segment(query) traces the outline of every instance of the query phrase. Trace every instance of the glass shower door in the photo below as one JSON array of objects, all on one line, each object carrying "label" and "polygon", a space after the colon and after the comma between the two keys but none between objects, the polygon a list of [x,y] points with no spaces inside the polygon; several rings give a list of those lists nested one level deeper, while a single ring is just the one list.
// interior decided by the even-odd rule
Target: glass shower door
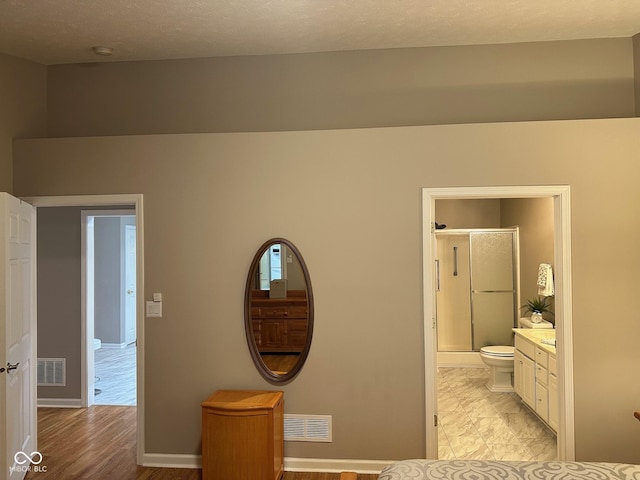
[{"label": "glass shower door", "polygon": [[512,334],[511,329],[515,324],[515,314],[514,241],[515,232],[509,232],[474,232],[470,233],[471,269],[471,290],[473,350],[478,351],[481,347],[489,345],[512,345]]},{"label": "glass shower door", "polygon": [[437,329],[438,351],[445,352],[454,352],[458,351],[467,352],[472,350],[471,311],[470,278],[469,247],[469,234],[444,235],[437,237],[437,257],[438,261],[437,274],[437,293],[436,297],[437,311]]}]

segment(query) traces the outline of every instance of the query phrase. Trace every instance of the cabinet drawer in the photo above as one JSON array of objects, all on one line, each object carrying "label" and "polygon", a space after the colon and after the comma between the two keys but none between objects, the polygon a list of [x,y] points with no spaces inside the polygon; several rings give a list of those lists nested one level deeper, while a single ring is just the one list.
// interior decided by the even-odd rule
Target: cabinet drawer
[{"label": "cabinet drawer", "polygon": [[284,306],[269,306],[265,307],[260,307],[260,316],[264,318],[280,318],[287,317],[289,313],[288,311],[288,307]]},{"label": "cabinet drawer", "polygon": [[306,322],[307,316],[307,309],[306,305],[294,305],[288,307],[288,317],[290,318],[294,318],[305,319],[305,323]]},{"label": "cabinet drawer", "polygon": [[535,374],[536,382],[546,385],[548,384],[548,370],[540,364],[536,364],[536,372]]},{"label": "cabinet drawer", "polygon": [[556,356],[552,355],[549,355],[548,360],[548,366],[549,374],[552,375],[557,375],[557,369]]},{"label": "cabinet drawer", "polygon": [[548,365],[548,353],[540,348],[539,347],[535,347],[535,359],[536,363],[541,365],[545,367],[545,369]]},{"label": "cabinet drawer", "polygon": [[515,340],[515,348],[520,351],[525,355],[532,359],[536,358],[535,357],[535,345],[532,343],[522,338],[518,335],[516,335]]},{"label": "cabinet drawer", "polygon": [[277,306],[255,306],[251,308],[252,319],[253,318],[279,319],[284,318],[294,318],[307,319],[307,307],[304,305],[279,305]]}]

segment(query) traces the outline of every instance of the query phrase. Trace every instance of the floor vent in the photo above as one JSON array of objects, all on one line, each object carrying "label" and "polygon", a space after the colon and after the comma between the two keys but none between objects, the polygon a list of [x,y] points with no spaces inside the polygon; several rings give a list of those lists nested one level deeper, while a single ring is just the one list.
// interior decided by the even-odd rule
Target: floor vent
[{"label": "floor vent", "polygon": [[326,442],[332,442],[332,417],[328,415],[308,415],[284,414],[284,440],[289,441]]},{"label": "floor vent", "polygon": [[37,362],[37,386],[66,386],[66,359],[62,358],[39,358]]}]

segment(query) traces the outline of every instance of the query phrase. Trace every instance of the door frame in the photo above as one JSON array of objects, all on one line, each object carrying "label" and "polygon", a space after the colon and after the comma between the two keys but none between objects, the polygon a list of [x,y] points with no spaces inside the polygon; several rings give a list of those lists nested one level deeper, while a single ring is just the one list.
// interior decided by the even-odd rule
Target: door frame
[{"label": "door frame", "polygon": [[95,373],[95,357],[93,349],[93,340],[95,336],[95,318],[92,309],[94,302],[93,296],[90,291],[89,285],[93,286],[94,278],[94,260],[93,247],[89,248],[88,225],[89,217],[136,217],[135,211],[129,210],[100,210],[82,209],[81,214],[81,314],[81,337],[84,341],[81,346],[81,407],[87,407],[95,404],[95,396],[94,392],[95,384],[93,380]]},{"label": "door frame", "polygon": [[[134,282],[131,285],[135,294],[134,302],[130,305],[133,309],[132,314],[137,317],[135,314],[136,309],[137,293],[135,285],[136,268],[135,261],[135,244],[132,253],[130,247],[128,239],[130,230],[133,230],[135,243],[136,228],[134,224],[125,223],[121,225],[122,243],[122,249],[121,253],[122,257],[122,263],[121,280],[122,284],[121,297],[121,311],[124,333],[123,337],[125,345],[129,345],[137,341],[137,331],[135,331],[135,322],[136,318],[131,319],[128,308],[130,295],[127,286],[128,282],[133,274]],[[129,337],[129,326],[134,327],[133,338]],[[134,255],[134,263],[129,262],[131,253]],[[133,267],[133,273],[132,275],[131,270],[128,266]]]},{"label": "door frame", "polygon": [[554,252],[556,291],[556,317],[562,320],[556,324],[556,335],[560,353],[557,358],[558,377],[559,413],[558,442],[558,459],[562,461],[575,461],[574,394],[573,368],[572,300],[571,269],[571,220],[570,187],[566,185],[539,186],[456,187],[446,188],[422,188],[423,214],[423,293],[425,379],[426,443],[426,458],[438,459],[437,428],[437,346],[435,306],[435,262],[436,254],[434,242],[435,222],[435,201],[441,199],[476,199],[531,198],[552,197],[554,206]]},{"label": "door frame", "polygon": [[[110,195],[88,195],[54,196],[21,197],[36,208],[36,220],[38,208],[57,207],[83,207],[87,208],[105,206],[133,206],[136,219],[136,292],[144,292],[144,237],[143,194],[112,194]],[[136,403],[137,417],[136,421],[137,449],[137,463],[141,466],[145,450],[144,433],[144,352],[145,345],[144,324],[144,295],[136,295],[136,316],[137,344],[136,379],[137,399]],[[85,305],[81,305],[82,311],[85,312]],[[86,342],[82,342],[86,350]],[[82,356],[86,356],[84,350]],[[82,326],[86,329],[86,325]]]}]

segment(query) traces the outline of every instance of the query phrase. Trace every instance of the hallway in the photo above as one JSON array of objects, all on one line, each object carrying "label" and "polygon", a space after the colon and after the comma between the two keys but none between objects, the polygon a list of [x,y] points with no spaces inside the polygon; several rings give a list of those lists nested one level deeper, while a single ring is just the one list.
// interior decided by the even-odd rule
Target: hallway
[{"label": "hallway", "polygon": [[96,393],[94,401],[96,405],[111,405],[136,406],[136,347],[134,343],[124,348],[101,348],[95,351],[95,371],[96,381],[95,385]]}]

